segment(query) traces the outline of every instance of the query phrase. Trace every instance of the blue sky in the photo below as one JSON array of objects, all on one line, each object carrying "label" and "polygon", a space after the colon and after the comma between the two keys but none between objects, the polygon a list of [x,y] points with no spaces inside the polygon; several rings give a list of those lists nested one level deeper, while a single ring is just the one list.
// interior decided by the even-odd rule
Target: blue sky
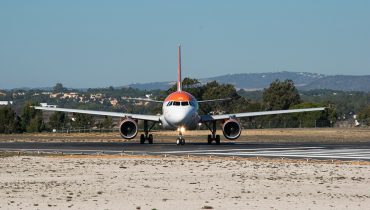
[{"label": "blue sky", "polygon": [[286,71],[309,72],[329,74],[350,74],[359,75],[370,74],[370,1],[361,0],[285,1],[264,0],[258,1],[221,1],[215,0],[189,1],[123,1],[65,0],[61,1],[37,0],[29,1],[1,0],[0,8],[0,88],[31,87],[47,87],[61,81],[66,87],[97,87],[118,86],[138,82],[171,81],[176,79],[177,59],[177,44],[182,43],[183,76],[201,78],[231,73],[248,73]]}]

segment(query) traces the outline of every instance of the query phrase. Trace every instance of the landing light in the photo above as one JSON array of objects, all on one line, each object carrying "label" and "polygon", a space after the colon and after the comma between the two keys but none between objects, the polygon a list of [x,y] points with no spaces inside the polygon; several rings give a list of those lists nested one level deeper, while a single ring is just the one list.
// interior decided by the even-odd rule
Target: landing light
[{"label": "landing light", "polygon": [[186,129],[184,128],[186,127],[181,127],[176,130],[179,132],[184,133]]}]

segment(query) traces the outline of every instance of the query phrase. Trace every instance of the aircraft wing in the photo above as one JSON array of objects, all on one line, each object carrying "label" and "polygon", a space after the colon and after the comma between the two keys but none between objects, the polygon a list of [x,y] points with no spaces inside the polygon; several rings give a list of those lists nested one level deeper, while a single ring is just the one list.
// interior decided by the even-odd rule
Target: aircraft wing
[{"label": "aircraft wing", "polygon": [[322,107],[318,108],[310,108],[300,109],[282,110],[268,111],[252,112],[240,113],[232,114],[212,115],[201,115],[201,121],[205,122],[210,121],[227,119],[232,118],[236,118],[251,117],[255,116],[272,115],[278,114],[293,113],[305,112],[316,111],[321,111],[325,110],[325,107]]},{"label": "aircraft wing", "polygon": [[217,99],[203,100],[198,101],[198,103],[202,103],[215,102],[224,101],[231,100],[231,98],[226,98],[222,99]]},{"label": "aircraft wing", "polygon": [[130,100],[137,101],[151,102],[158,103],[163,103],[163,101],[156,100],[144,98],[126,98],[123,100],[130,101]]},{"label": "aircraft wing", "polygon": [[154,115],[133,114],[127,113],[114,112],[100,111],[85,110],[77,109],[59,108],[45,107],[35,106],[34,108],[39,110],[54,111],[65,112],[78,113],[95,115],[99,115],[117,117],[122,117],[122,118],[126,117],[130,117],[134,119],[145,120],[159,122],[160,120],[160,116]]}]

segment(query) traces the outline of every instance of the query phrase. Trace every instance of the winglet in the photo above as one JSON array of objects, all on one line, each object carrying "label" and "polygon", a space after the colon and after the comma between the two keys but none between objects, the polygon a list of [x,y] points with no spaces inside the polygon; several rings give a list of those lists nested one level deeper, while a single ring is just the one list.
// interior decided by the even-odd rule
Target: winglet
[{"label": "winglet", "polygon": [[181,45],[179,45],[178,50],[178,71],[177,86],[177,91],[182,91],[182,85],[181,70]]}]

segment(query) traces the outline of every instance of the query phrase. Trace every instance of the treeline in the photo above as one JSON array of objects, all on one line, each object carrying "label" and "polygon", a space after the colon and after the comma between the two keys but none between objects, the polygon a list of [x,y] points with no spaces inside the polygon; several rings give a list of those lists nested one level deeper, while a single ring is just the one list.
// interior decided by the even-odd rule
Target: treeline
[{"label": "treeline", "polygon": [[18,116],[14,110],[9,106],[4,106],[0,108],[0,133],[12,133],[33,132],[39,132],[45,130],[45,125],[43,121],[41,112],[32,108],[34,104],[28,103],[24,105],[24,107],[21,116]]},{"label": "treeline", "polygon": [[[360,115],[370,104],[370,92],[348,91],[339,91],[331,90],[319,89],[317,90],[299,90],[300,98],[301,96],[302,101],[323,104],[327,104],[332,107],[335,107],[336,112],[339,120],[345,120],[350,118],[354,115]],[[250,91],[240,90],[237,92],[242,96],[257,102],[262,102],[263,98],[263,90]]]},{"label": "treeline", "polygon": [[[0,92],[5,93],[5,95],[0,95],[0,101],[13,101],[12,109],[18,113],[22,113],[24,104],[31,102],[44,103],[60,106],[58,107],[66,107],[80,109],[86,109],[110,111],[123,112],[148,113],[152,110],[151,105],[147,106],[135,106],[130,102],[124,99],[126,97],[142,97],[146,95],[151,95],[156,96],[161,95],[162,91],[158,90],[148,91],[136,89],[129,87],[122,87],[116,88],[112,87],[104,88],[74,89],[65,88],[61,83],[57,83],[51,90],[37,89],[25,89],[1,90]],[[62,95],[66,93],[78,93],[79,97],[77,98],[73,98],[51,97],[51,94],[55,94],[59,93]],[[102,94],[102,100],[90,98],[91,94]],[[118,104],[114,106],[109,102],[109,98],[114,98],[117,100]],[[84,99],[81,101],[80,96]]]},{"label": "treeline", "polygon": [[69,118],[66,113],[60,112],[55,112],[50,116],[49,121],[46,125],[47,125],[47,130],[51,131],[54,129],[59,130],[66,129],[70,130],[77,129],[90,129],[96,127],[94,128],[101,129],[110,129],[113,127],[114,123],[112,117],[108,116],[105,116],[103,120],[96,120],[96,119],[93,115],[81,114],[80,113],[74,114],[72,118]]},{"label": "treeline", "polygon": [[68,117],[66,113],[60,112],[55,112],[51,114],[47,123],[44,122],[42,113],[40,110],[36,110],[31,106],[37,105],[34,103],[26,103],[23,108],[22,115],[18,116],[14,110],[10,106],[6,106],[0,107],[0,133],[10,134],[11,133],[21,133],[26,132],[30,133],[47,131],[49,132],[54,130],[67,129],[79,129],[83,128],[87,129],[95,127],[108,129],[112,128],[113,124],[113,119],[107,116],[101,121],[96,121],[94,116],[90,115],[82,114],[74,114],[72,118]]}]

